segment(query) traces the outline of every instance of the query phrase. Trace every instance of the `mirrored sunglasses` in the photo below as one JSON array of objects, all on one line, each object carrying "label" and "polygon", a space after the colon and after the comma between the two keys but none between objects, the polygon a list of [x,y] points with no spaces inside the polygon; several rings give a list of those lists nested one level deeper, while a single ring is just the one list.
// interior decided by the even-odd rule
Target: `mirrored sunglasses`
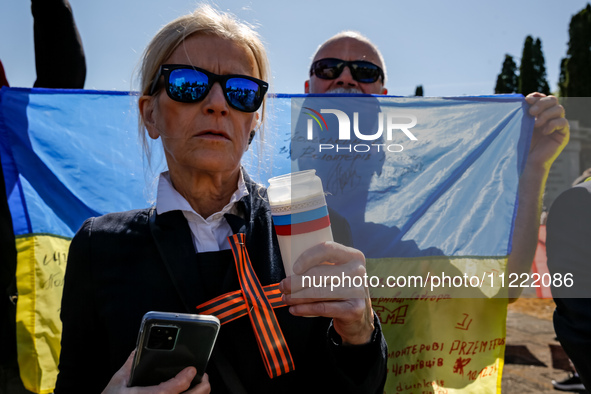
[{"label": "mirrored sunglasses", "polygon": [[195,103],[204,99],[207,95],[215,82],[219,82],[227,102],[229,106],[243,112],[254,112],[258,110],[268,89],[268,83],[253,77],[242,75],[218,75],[197,67],[175,64],[166,64],[161,66],[159,71],[150,89],[150,95],[154,94],[161,76],[163,75],[166,92],[172,100],[185,103]]}]

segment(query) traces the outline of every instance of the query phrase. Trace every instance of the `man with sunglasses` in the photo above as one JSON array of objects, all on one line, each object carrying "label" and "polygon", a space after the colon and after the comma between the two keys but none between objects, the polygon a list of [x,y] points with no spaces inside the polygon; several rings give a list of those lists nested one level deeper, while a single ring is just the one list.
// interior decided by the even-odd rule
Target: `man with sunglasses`
[{"label": "man with sunglasses", "polygon": [[386,77],[383,57],[377,48],[367,38],[356,32],[344,32],[336,35],[328,40],[319,47],[315,55],[310,71],[310,79],[305,82],[305,93],[353,93],[376,94],[387,94],[387,89],[384,88]]},{"label": "man with sunglasses", "polygon": [[[525,98],[530,107],[529,112],[535,119],[535,126],[528,158],[519,183],[519,202],[512,242],[512,251],[509,257],[507,269],[511,272],[522,273],[530,270],[536,248],[543,193],[551,165],[569,141],[569,125],[564,116],[564,110],[555,97],[533,92]],[[305,92],[312,94],[387,94],[386,84],[386,66],[380,51],[367,38],[356,32],[346,31],[334,36],[319,46],[314,56],[310,69],[310,77],[305,83]],[[303,154],[294,158],[298,163],[300,169],[316,168],[318,174],[325,184],[325,190],[333,194],[332,198],[338,198],[331,187],[327,187],[335,173],[357,174],[357,192],[349,191],[341,194],[348,200],[340,205],[349,207],[355,204],[351,196],[356,195],[355,201],[365,201],[363,195],[367,196],[372,178],[381,174],[385,158],[374,153],[370,160],[355,162],[347,151],[332,154],[332,161],[320,166],[313,157],[305,158]],[[353,246],[363,251],[370,258],[374,248],[365,240],[372,239],[372,234],[381,233],[395,234],[398,229],[365,222],[365,209],[359,209],[355,216],[348,216],[353,233]],[[408,343],[400,343],[400,338],[387,338],[389,347],[393,349],[404,348]],[[397,249],[415,249],[419,247],[412,241],[396,244]],[[344,160],[334,160],[335,155],[350,156]],[[517,292],[509,295],[513,301],[520,296]],[[345,183],[341,181],[338,186],[345,185],[352,188],[351,182]],[[460,306],[466,300],[456,300]],[[400,253],[400,250],[387,252]],[[345,165],[351,166],[344,170]]]},{"label": "man with sunglasses", "polygon": [[[554,96],[548,96],[538,93],[531,93],[525,98],[530,107],[529,114],[535,117],[535,125],[528,157],[519,185],[519,202],[512,244],[513,246],[507,267],[510,272],[529,272],[535,254],[544,187],[551,165],[569,141],[569,123],[564,117],[564,109]],[[381,53],[371,41],[359,33],[352,31],[344,31],[330,38],[319,46],[314,56],[310,70],[310,78],[305,83],[305,92],[313,94],[388,94],[385,87],[386,77],[386,66]],[[372,168],[373,173],[380,174],[382,168]],[[511,297],[519,297],[518,293]]]}]

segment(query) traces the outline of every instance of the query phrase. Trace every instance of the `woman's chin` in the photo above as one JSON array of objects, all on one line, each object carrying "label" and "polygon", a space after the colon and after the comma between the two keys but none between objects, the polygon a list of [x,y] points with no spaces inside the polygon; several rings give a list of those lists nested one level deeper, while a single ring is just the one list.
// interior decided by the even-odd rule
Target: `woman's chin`
[{"label": "woman's chin", "polygon": [[194,160],[189,164],[192,171],[208,173],[231,173],[238,170],[240,167],[240,159],[232,159],[229,154],[224,155],[214,154],[210,155],[205,154]]}]

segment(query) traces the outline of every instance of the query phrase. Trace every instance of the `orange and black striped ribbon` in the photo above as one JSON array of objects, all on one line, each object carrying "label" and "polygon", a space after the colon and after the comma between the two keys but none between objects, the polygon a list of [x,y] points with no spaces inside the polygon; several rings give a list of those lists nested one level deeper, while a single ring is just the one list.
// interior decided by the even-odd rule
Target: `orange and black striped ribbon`
[{"label": "orange and black striped ribbon", "polygon": [[223,324],[248,314],[250,319],[267,372],[271,378],[293,371],[295,367],[288,347],[274,312],[273,308],[285,306],[281,299],[281,294],[278,288],[278,283],[262,287],[251,264],[244,244],[245,234],[239,233],[228,238],[233,253],[239,279],[241,290],[236,291],[222,295],[198,306],[197,309],[198,313],[216,315]]},{"label": "orange and black striped ribbon", "polygon": [[[197,313],[207,315],[215,315],[220,321],[222,325],[246,315],[248,311],[244,298],[242,295],[242,290],[237,290],[219,296],[215,298],[197,306]],[[266,296],[273,308],[279,308],[287,305],[281,300],[281,293],[278,287],[280,283],[276,283],[262,287]]]}]

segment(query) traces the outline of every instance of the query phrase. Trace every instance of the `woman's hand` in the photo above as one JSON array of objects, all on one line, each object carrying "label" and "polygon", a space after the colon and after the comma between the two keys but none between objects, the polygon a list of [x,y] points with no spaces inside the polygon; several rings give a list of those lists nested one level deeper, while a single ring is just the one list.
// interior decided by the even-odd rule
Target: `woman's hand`
[{"label": "woman's hand", "polygon": [[103,394],[172,394],[186,393],[189,394],[208,394],[211,390],[208,379],[208,375],[204,374],[201,382],[190,390],[187,391],[193,379],[197,372],[194,367],[187,367],[180,372],[173,378],[156,386],[144,387],[127,387],[130,376],[135,350],[130,355],[125,363],[120,370],[116,372],[107,386],[103,391]]},{"label": "woman's hand", "polygon": [[280,285],[284,300],[290,307],[290,313],[297,316],[318,316],[331,317],[336,331],[341,337],[343,344],[364,344],[369,342],[374,329],[374,318],[368,289],[365,285],[367,278],[364,254],[358,250],[333,242],[324,242],[309,249],[300,256],[293,266],[294,275],[284,279]]}]

